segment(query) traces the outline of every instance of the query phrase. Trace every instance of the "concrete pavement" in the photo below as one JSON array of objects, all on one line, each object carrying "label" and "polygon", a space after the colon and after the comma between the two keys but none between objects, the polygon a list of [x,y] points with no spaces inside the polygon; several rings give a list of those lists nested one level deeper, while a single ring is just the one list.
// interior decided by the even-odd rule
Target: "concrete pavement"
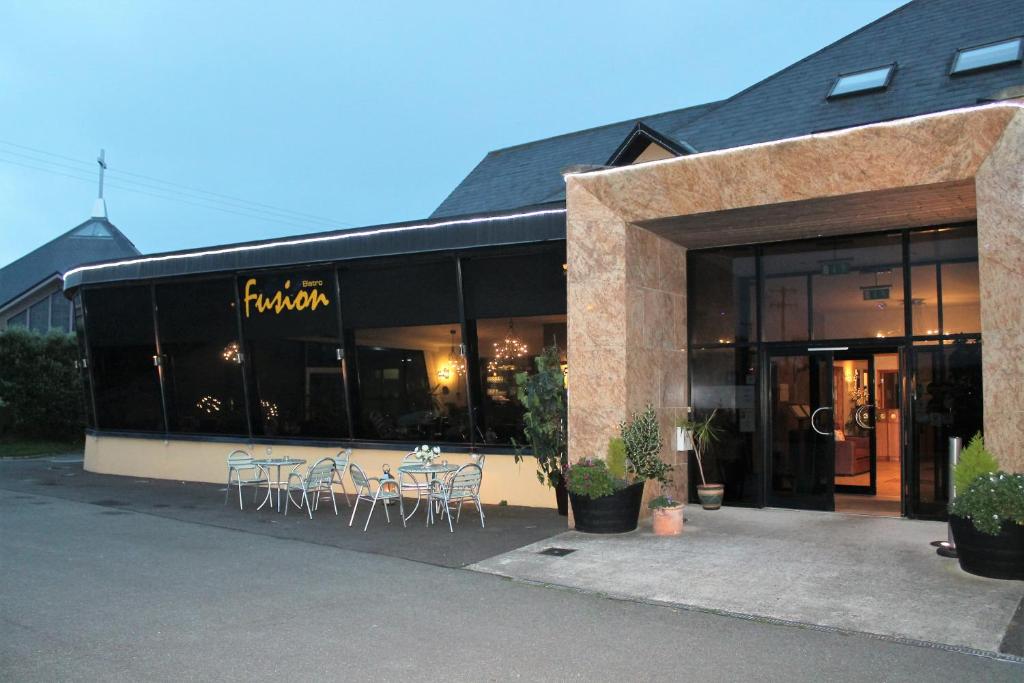
[{"label": "concrete pavement", "polygon": [[5,493],[0,499],[0,679],[13,681],[90,680],[307,680],[312,679],[443,680],[743,680],[959,680],[1020,681],[1024,666],[1011,662],[872,639],[608,599],[594,595],[523,584],[488,575],[262,534],[27,493]]},{"label": "concrete pavement", "polygon": [[[994,651],[1000,650],[1010,622],[1024,595],[1024,582],[986,579],[962,572],[956,561],[937,557],[929,542],[947,537],[945,523],[790,510],[726,508],[711,513],[690,505],[686,510],[687,528],[681,537],[655,538],[646,528],[630,534],[602,536],[570,532],[476,563],[473,569],[507,577],[586,590],[627,599],[636,599]],[[537,553],[551,545],[577,550],[562,558]]]}]

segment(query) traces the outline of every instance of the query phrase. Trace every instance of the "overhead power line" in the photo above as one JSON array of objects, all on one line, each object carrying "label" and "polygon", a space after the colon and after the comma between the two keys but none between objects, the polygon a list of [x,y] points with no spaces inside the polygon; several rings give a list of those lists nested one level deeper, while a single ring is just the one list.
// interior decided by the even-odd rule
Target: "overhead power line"
[{"label": "overhead power line", "polygon": [[[283,217],[240,210],[235,210],[221,206],[200,203],[134,188],[111,182],[107,180],[105,185],[129,192],[144,195],[177,203],[218,211],[304,230],[328,228],[337,226],[315,225],[308,222],[298,223]],[[33,165],[0,157],[0,163],[4,163],[72,179],[91,184],[97,182],[94,177],[83,176]]]},{"label": "overhead power line", "polygon": [[[137,191],[124,186],[125,184],[190,198],[204,203],[196,205],[208,208],[218,208],[214,205],[295,221],[301,221],[304,227],[311,227],[310,221],[316,221],[315,227],[327,227],[352,226],[352,223],[245,199],[143,174],[120,170],[113,167],[108,169],[108,173],[118,176],[117,180],[121,185],[109,185],[130,191]],[[0,147],[0,154],[11,155],[27,159],[36,163],[81,172],[91,173],[95,167],[95,161],[86,161],[72,157],[5,140],[0,140],[1,145],[72,162],[74,166],[18,152]],[[22,164],[16,164],[39,170],[44,170],[37,166],[33,167]],[[151,182],[142,182],[131,178],[140,178]],[[164,197],[160,197],[169,201],[179,201]]]}]

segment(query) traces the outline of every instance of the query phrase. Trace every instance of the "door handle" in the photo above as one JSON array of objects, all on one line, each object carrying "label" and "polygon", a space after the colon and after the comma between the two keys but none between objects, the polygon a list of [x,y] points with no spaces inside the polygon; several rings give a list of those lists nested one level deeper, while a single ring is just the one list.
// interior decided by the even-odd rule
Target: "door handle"
[{"label": "door handle", "polygon": [[868,424],[867,419],[869,411],[875,407],[871,404],[866,404],[855,409],[854,417],[856,424],[863,429],[870,430],[875,429],[874,425]]},{"label": "door handle", "polygon": [[827,406],[823,407],[820,407],[812,412],[810,419],[810,423],[813,430],[820,435],[829,436],[830,432],[821,430],[817,427],[816,422],[816,417],[819,412],[824,411],[831,411],[833,407]]}]

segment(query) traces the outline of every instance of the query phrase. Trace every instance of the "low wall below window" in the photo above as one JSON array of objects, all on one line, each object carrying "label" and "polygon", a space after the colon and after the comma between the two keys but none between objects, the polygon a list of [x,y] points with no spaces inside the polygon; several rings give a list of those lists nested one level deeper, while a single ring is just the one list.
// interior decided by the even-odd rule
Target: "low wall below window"
[{"label": "low wall below window", "polygon": [[[90,435],[86,438],[84,467],[89,472],[146,478],[215,483],[224,483],[226,479],[226,456],[235,449],[249,450],[256,458],[265,457],[266,445],[260,444],[251,449],[244,442],[232,443],[150,439]],[[555,492],[537,482],[532,458],[517,464],[511,454],[487,454],[480,496],[484,504],[497,504],[503,500],[512,506],[555,507]],[[368,476],[380,476],[383,464],[389,464],[395,476],[404,452],[399,450],[360,449],[353,449],[352,461],[359,465]],[[278,445],[273,447],[273,456],[302,458],[309,464],[320,458],[334,456],[339,448]],[[470,462],[470,455],[462,453],[447,453],[442,457],[456,466]],[[346,475],[345,483],[351,493],[351,481]]]}]

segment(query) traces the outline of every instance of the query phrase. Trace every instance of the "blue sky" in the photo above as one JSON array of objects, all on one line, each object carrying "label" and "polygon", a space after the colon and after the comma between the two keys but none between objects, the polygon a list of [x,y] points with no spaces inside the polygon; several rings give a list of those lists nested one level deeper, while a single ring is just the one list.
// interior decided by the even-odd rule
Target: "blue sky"
[{"label": "blue sky", "polygon": [[[896,0],[617,2],[274,2],[116,1],[50,2],[37,0],[0,4],[0,239],[0,266],[85,220],[95,195],[95,155],[105,147],[110,171],[106,194],[111,219],[144,253],[426,217],[489,150],[584,128],[727,97],[901,5]],[[260,204],[229,203],[205,191]],[[167,185],[140,175],[192,188]]]}]

